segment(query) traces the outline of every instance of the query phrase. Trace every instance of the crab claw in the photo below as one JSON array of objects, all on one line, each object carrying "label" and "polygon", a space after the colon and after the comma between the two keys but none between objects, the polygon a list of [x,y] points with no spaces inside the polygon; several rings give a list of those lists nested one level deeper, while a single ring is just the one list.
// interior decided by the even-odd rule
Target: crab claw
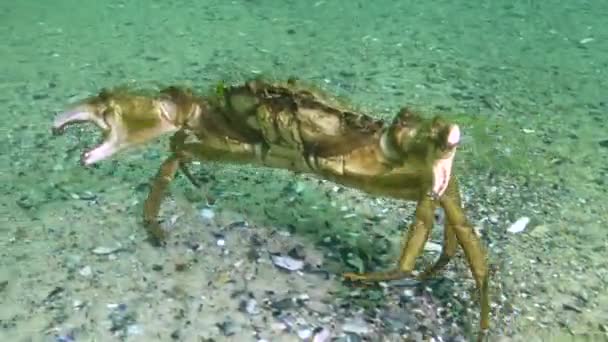
[{"label": "crab claw", "polygon": [[53,123],[52,129],[53,135],[59,135],[64,133],[65,127],[69,125],[74,123],[85,122],[92,122],[105,131],[109,129],[108,125],[105,122],[100,116],[96,114],[93,106],[87,105],[79,105],[69,110],[59,114],[55,119]]},{"label": "crab claw", "polygon": [[104,91],[99,95],[85,100],[64,112],[60,113],[54,120],[52,127],[52,131],[54,135],[62,134],[67,126],[72,124],[89,122],[94,124],[103,131],[103,143],[83,153],[81,163],[86,166],[93,164],[105,159],[126,148],[144,143],[168,132],[175,132],[177,128],[172,119],[175,118],[176,106],[167,100],[163,100],[124,93],[116,93]]},{"label": "crab claw", "polygon": [[64,133],[66,126],[77,123],[92,122],[101,129],[106,137],[105,141],[97,147],[83,153],[81,159],[81,163],[86,166],[90,165],[110,156],[119,150],[120,144],[117,143],[116,134],[112,134],[113,132],[112,128],[104,119],[104,114],[101,109],[89,104],[82,104],[59,114],[53,122],[52,131],[54,135],[59,135]]},{"label": "crab claw", "polygon": [[433,164],[433,179],[432,196],[436,198],[441,197],[447,188],[450,180],[453,166],[453,162],[456,150],[457,147],[460,141],[460,130],[458,125],[452,124],[447,127],[442,143],[446,151],[442,157],[436,160]]}]

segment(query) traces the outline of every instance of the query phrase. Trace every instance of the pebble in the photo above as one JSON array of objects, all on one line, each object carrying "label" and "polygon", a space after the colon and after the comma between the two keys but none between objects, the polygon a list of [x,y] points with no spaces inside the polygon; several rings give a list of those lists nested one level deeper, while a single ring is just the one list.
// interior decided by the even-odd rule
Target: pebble
[{"label": "pebble", "polygon": [[130,335],[139,335],[143,334],[143,328],[140,326],[136,324],[132,324],[127,327],[127,334]]},{"label": "pebble", "polygon": [[430,251],[440,253],[442,250],[442,245],[431,241],[429,241],[425,244],[424,249],[426,251]]},{"label": "pebble", "polygon": [[81,200],[95,200],[96,198],[96,194],[95,194],[90,191],[86,191],[79,195],[79,196]]},{"label": "pebble", "polygon": [[526,228],[530,220],[528,217],[522,217],[517,220],[508,228],[507,229],[508,232],[513,233],[518,233],[523,232]]},{"label": "pebble", "polygon": [[305,190],[306,186],[303,182],[297,182],[294,190],[295,190],[296,193],[299,194],[303,192]]},{"label": "pebble", "polygon": [[108,255],[116,252],[120,250],[122,248],[120,247],[113,247],[97,246],[99,247],[95,247],[92,251],[93,254],[100,255]]},{"label": "pebble", "polygon": [[203,208],[200,212],[201,217],[205,219],[210,220],[214,218],[215,216],[215,214],[213,210],[209,208]]},{"label": "pebble", "polygon": [[92,270],[90,266],[85,266],[79,270],[79,274],[84,277],[88,277],[92,275]]},{"label": "pebble", "polygon": [[260,313],[256,300],[252,298],[246,300],[241,303],[242,310],[246,312],[251,315],[256,315]]},{"label": "pebble", "polygon": [[297,271],[303,268],[304,266],[304,261],[295,259],[288,256],[272,256],[272,261],[274,265],[280,268],[285,269],[291,271]]},{"label": "pebble", "polygon": [[406,297],[413,297],[415,295],[415,291],[412,289],[404,289],[403,291],[403,295]]},{"label": "pebble", "polygon": [[312,337],[313,333],[313,332],[311,329],[307,328],[303,329],[298,330],[297,334],[300,339],[305,340],[306,340]]},{"label": "pebble", "polygon": [[71,193],[70,196],[72,199],[79,200],[94,200],[96,199],[96,195],[93,193],[89,191],[86,191],[80,194],[75,193]]}]

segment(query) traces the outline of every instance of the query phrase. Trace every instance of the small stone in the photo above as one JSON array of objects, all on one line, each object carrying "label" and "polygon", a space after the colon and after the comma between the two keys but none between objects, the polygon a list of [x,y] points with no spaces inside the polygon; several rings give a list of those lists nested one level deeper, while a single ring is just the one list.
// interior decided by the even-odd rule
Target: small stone
[{"label": "small stone", "polygon": [[297,182],[295,186],[295,192],[298,194],[302,193],[305,190],[306,186],[303,182]]},{"label": "small stone", "polygon": [[85,266],[79,270],[79,274],[84,277],[90,277],[92,274],[92,270],[90,266]]},{"label": "small stone", "polygon": [[426,251],[430,251],[439,253],[442,251],[442,247],[440,244],[430,241],[429,241],[425,244],[424,249]]},{"label": "small stone", "polygon": [[311,329],[305,328],[306,329],[302,329],[298,330],[297,334],[300,339],[305,340],[306,340],[312,337],[313,333]]},{"label": "small stone", "polygon": [[26,195],[23,196],[21,196],[16,202],[18,206],[24,209],[30,209],[35,206],[32,199]]},{"label": "small stone", "polygon": [[122,248],[118,247],[110,247],[101,246],[94,248],[92,251],[93,254],[100,255],[107,255],[112,254],[120,250]]},{"label": "small stone", "polygon": [[507,229],[508,232],[513,233],[518,233],[523,232],[526,228],[530,220],[528,217],[522,217],[517,220],[508,228]]},{"label": "small stone", "polygon": [[303,268],[304,266],[304,261],[295,259],[288,256],[272,256],[272,261],[274,265],[280,268],[285,269],[291,271],[297,271]]},{"label": "small stone", "polygon": [[127,327],[127,334],[130,335],[141,335],[143,332],[143,328],[140,326],[136,324],[132,324]]},{"label": "small stone", "polygon": [[213,210],[209,208],[203,208],[200,212],[201,217],[205,219],[210,220],[214,218],[215,216],[215,214]]},{"label": "small stone", "polygon": [[79,309],[83,307],[84,306],[84,302],[80,300],[77,299],[73,301],[72,305],[74,309]]},{"label": "small stone", "polygon": [[304,293],[299,295],[298,295],[296,299],[296,300],[300,302],[304,302],[310,300],[310,296],[308,294]]},{"label": "small stone", "polygon": [[414,296],[415,294],[415,293],[413,289],[404,289],[403,294],[404,296],[409,298]]},{"label": "small stone", "polygon": [[240,307],[241,311],[245,312],[251,315],[256,315],[260,313],[256,300],[252,298],[248,298],[250,299],[244,300],[240,303]]},{"label": "small stone", "polygon": [[96,199],[96,195],[90,191],[86,191],[79,195],[79,196],[81,200],[92,200]]}]

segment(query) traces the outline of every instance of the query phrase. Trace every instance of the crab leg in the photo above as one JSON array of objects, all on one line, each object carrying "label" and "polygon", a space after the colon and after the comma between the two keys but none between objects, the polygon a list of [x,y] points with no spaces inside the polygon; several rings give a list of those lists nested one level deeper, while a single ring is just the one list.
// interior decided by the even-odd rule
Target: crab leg
[{"label": "crab leg", "polygon": [[[480,327],[481,329],[479,339],[481,340],[489,328],[489,319],[490,309],[488,289],[488,277],[489,277],[485,250],[480,239],[473,228],[467,220],[463,210],[459,203],[458,189],[456,182],[450,182],[445,196],[442,197],[441,204],[445,211],[446,217],[456,237],[458,242],[463,249],[471,271],[476,283],[481,309]],[[449,251],[443,252],[448,253]]]},{"label": "crab leg", "polygon": [[395,280],[410,277],[415,266],[415,262],[417,258],[422,252],[425,244],[428,239],[433,224],[435,203],[430,196],[425,196],[418,204],[416,210],[414,223],[410,225],[406,236],[404,240],[403,246],[397,267],[391,270],[382,272],[356,273],[346,273],[342,276],[350,280],[371,282],[378,281]]},{"label": "crab leg", "polygon": [[[229,153],[225,150],[213,148],[199,142],[185,143],[186,136],[183,131],[179,131],[171,138],[171,147],[173,154],[164,161],[152,182],[152,186],[144,204],[144,223],[152,241],[156,244],[162,244],[166,237],[166,234],[162,228],[158,219],[161,204],[167,189],[169,185],[174,178],[179,169],[184,175],[194,186],[199,187],[199,185],[187,168],[187,163],[195,157],[200,160],[215,161],[230,160],[236,162],[242,162],[255,157],[252,146],[247,144],[237,144],[233,146],[233,154]],[[238,148],[239,153],[235,152]]]},{"label": "crab leg", "polygon": [[175,155],[172,155],[164,161],[152,183],[152,187],[144,204],[144,224],[148,232],[153,243],[159,245],[165,240],[166,234],[163,230],[158,219],[158,215],[163,197],[169,185],[174,178],[180,164],[179,158]]},{"label": "crab leg", "polygon": [[[419,280],[423,281],[433,276],[445,267],[456,253],[458,246],[458,240],[455,231],[455,222],[452,222],[449,217],[446,217],[444,229],[444,239],[441,253],[437,261],[418,276]],[[452,198],[456,206],[461,207],[461,201],[456,178],[452,176],[446,191],[446,195]]]}]

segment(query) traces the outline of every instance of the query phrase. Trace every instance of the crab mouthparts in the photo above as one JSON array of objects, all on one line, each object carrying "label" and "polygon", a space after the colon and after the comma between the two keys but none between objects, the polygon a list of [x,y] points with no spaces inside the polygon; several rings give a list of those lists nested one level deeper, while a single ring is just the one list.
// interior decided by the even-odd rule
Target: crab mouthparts
[{"label": "crab mouthparts", "polygon": [[433,186],[431,195],[436,198],[438,198],[442,196],[447,188],[450,180],[456,148],[460,141],[460,128],[456,125],[452,125],[446,139],[446,145],[449,150],[446,156],[436,161],[433,165]]}]

